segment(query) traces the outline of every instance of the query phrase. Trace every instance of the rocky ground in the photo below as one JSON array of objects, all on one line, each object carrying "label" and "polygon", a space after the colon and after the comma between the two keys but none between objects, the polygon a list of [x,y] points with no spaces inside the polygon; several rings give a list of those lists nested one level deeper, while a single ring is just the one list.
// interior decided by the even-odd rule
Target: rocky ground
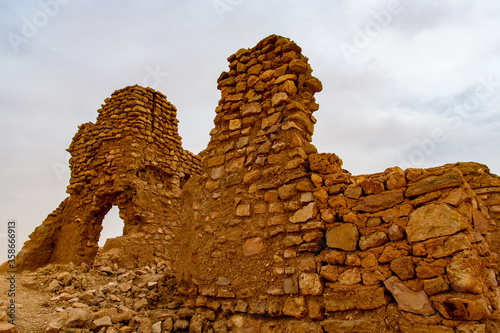
[{"label": "rocky ground", "polygon": [[[145,333],[178,332],[211,332],[215,333],[232,332],[292,332],[303,331],[302,326],[308,323],[282,323],[279,318],[264,325],[258,320],[245,319],[242,314],[248,310],[248,305],[241,301],[237,303],[213,301],[209,303],[204,297],[187,298],[178,294],[175,278],[171,270],[165,266],[153,267],[146,266],[140,269],[128,270],[109,267],[90,268],[86,265],[77,266],[71,265],[49,265],[34,271],[16,275],[16,308],[15,326],[8,323],[10,319],[7,314],[9,283],[5,278],[0,281],[0,301],[2,309],[0,313],[0,332],[46,332],[50,333],[65,332],[81,333],[85,332],[120,333],[140,332]],[[316,329],[321,329],[319,324],[313,324]]]},{"label": "rocky ground", "polygon": [[[127,271],[123,269],[113,270],[110,266],[94,270],[85,265],[77,267],[70,265],[50,265],[33,272],[17,275],[15,331],[19,332],[159,332],[184,329],[191,323],[186,318],[192,317],[195,311],[188,308],[179,314],[173,312],[184,303],[171,291],[175,284],[172,273],[166,267],[148,267]],[[2,279],[0,286],[3,304],[2,309],[7,307],[7,294],[10,285],[6,279]],[[2,322],[0,332],[10,332],[15,330],[6,323],[9,319],[4,309],[0,315]],[[212,312],[208,317],[216,315]],[[162,310],[149,310],[150,308]]]},{"label": "rocky ground", "polygon": [[432,320],[426,323],[420,321],[416,326],[411,318],[402,318],[396,304],[392,303],[386,308],[377,309],[369,313],[365,311],[339,312],[334,314],[328,320],[312,321],[308,319],[296,320],[279,316],[259,315],[248,316],[249,304],[241,300],[237,302],[210,300],[201,296],[194,298],[184,297],[178,293],[179,287],[171,270],[165,266],[144,267],[140,269],[128,270],[109,267],[90,268],[86,265],[77,266],[71,265],[49,265],[34,272],[23,273],[16,276],[16,313],[15,326],[9,325],[7,313],[9,283],[5,278],[0,281],[0,291],[2,307],[0,314],[0,332],[76,332],[125,333],[136,332],[151,333],[174,332],[209,332],[216,333],[233,332],[252,333],[303,332],[307,333],[334,332],[378,332],[381,326],[388,328],[387,332],[458,332],[462,333],[475,332],[500,332],[500,327],[496,321],[489,321],[486,325],[471,322],[454,328],[433,325]]}]

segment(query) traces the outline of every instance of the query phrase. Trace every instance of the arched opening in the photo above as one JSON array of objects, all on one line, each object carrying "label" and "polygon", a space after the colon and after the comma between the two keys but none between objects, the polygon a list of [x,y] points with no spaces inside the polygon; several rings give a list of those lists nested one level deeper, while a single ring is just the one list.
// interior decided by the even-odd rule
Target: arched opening
[{"label": "arched opening", "polygon": [[98,244],[99,247],[103,247],[106,242],[107,238],[114,238],[123,235],[124,222],[119,216],[119,208],[116,206],[112,206],[111,208],[105,216],[102,222],[103,229],[101,231]]}]

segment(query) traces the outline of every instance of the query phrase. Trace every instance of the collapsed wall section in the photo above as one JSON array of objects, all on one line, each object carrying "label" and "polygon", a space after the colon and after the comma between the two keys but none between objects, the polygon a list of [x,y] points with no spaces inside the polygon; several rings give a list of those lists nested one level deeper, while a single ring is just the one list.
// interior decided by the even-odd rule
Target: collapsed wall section
[{"label": "collapsed wall section", "polygon": [[200,172],[199,158],[181,148],[181,139],[177,131],[176,108],[166,100],[164,95],[149,88],[134,86],[115,91],[99,111],[96,123],[87,123],[80,126],[68,150],[71,154],[70,161],[71,177],[67,191],[70,195],[31,235],[18,256],[18,269],[33,269],[48,263],[92,263],[96,255],[103,218],[113,205],[117,205],[124,223],[123,236],[108,242],[104,247],[104,253],[115,247],[114,256],[101,256],[101,264],[117,263],[125,267],[162,260],[170,260],[174,248],[171,243],[180,213],[179,199],[181,194],[181,188],[190,175]]}]

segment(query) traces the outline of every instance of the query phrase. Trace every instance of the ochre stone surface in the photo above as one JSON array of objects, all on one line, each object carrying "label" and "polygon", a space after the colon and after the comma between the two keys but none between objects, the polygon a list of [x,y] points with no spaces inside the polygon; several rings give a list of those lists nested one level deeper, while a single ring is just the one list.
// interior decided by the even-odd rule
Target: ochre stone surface
[{"label": "ochre stone surface", "polygon": [[119,250],[106,256],[122,265],[131,267],[152,262],[156,258],[170,261],[173,254],[173,235],[179,223],[181,188],[189,177],[200,172],[200,161],[198,157],[183,149],[177,129],[176,108],[166,100],[164,95],[151,89],[134,86],[115,91],[99,109],[96,123],[88,123],[81,125],[68,150],[71,154],[70,164],[71,178],[67,191],[70,195],[32,234],[18,255],[17,266],[18,270],[33,269],[49,263],[83,263],[92,264],[97,253],[102,220],[113,204],[118,206],[124,223],[123,236],[109,242],[104,246],[103,253],[114,248]]},{"label": "ochre stone surface", "polygon": [[[34,231],[18,256],[18,269],[35,269],[49,263],[89,263],[111,272],[121,267],[134,267],[147,264],[167,263],[176,274],[176,291],[186,305],[183,311],[211,311],[228,320],[228,327],[270,332],[294,331],[359,332],[363,329],[372,332],[453,332],[455,326],[467,329],[469,320],[478,325],[500,318],[500,292],[497,281],[500,246],[500,179],[480,163],[456,163],[428,169],[402,169],[395,167],[376,174],[355,176],[342,168],[342,160],[333,153],[319,153],[311,143],[316,118],[312,115],[319,107],[313,95],[323,89],[298,45],[286,38],[273,35],[262,40],[253,48],[241,49],[228,58],[230,68],[216,80],[222,96],[215,110],[214,126],[206,149],[196,156],[184,150],[177,132],[176,110],[162,94],[149,88],[129,87],[115,92],[99,112],[96,123],[82,124],[70,147],[72,176],[68,189],[69,197]],[[117,205],[125,224],[123,236],[109,240],[99,255],[97,244],[103,218],[112,205]],[[184,315],[167,326],[186,330],[190,323],[197,329],[203,327],[199,317]],[[278,324],[270,319],[287,317],[287,325]],[[125,293],[135,287],[119,284]]]}]

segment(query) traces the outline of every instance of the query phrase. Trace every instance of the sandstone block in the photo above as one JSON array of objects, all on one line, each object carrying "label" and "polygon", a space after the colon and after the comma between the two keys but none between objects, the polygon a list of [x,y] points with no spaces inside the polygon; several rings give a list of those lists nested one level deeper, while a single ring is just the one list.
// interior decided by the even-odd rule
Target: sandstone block
[{"label": "sandstone block", "polygon": [[293,74],[286,74],[278,77],[273,83],[274,85],[278,85],[288,80],[295,81],[297,78],[297,76]]},{"label": "sandstone block", "polygon": [[261,177],[262,173],[262,171],[260,170],[253,170],[246,173],[243,178],[243,182],[246,184],[248,184],[252,183],[256,181]]},{"label": "sandstone block", "polygon": [[217,156],[209,158],[207,164],[208,167],[211,167],[223,164],[225,161],[225,155],[219,155],[221,156]]},{"label": "sandstone block", "polygon": [[378,265],[378,261],[374,253],[369,253],[366,257],[362,259],[361,264],[362,267],[364,268],[368,268],[373,267]]},{"label": "sandstone block", "polygon": [[306,302],[304,298],[305,297],[289,297],[285,302],[283,309],[283,314],[294,317],[298,319],[304,318],[307,314]]},{"label": "sandstone block", "polygon": [[359,233],[358,229],[356,225],[352,223],[345,223],[334,227],[326,232],[326,240],[327,246],[331,248],[335,248],[347,251],[354,251],[356,250],[359,238]]},{"label": "sandstone block", "polygon": [[355,267],[356,268],[349,269],[347,270],[339,276],[338,280],[340,284],[347,285],[354,285],[361,282],[362,281],[361,274],[359,268]]},{"label": "sandstone block", "polygon": [[283,92],[278,92],[272,96],[271,103],[273,107],[288,103],[290,100],[290,99],[287,93]]},{"label": "sandstone block", "polygon": [[372,213],[387,209],[392,207],[404,201],[404,197],[402,192],[394,191],[388,191],[377,194],[370,195],[359,200],[355,207],[352,209],[355,211],[359,211],[368,213]]},{"label": "sandstone block", "polygon": [[476,324],[466,323],[462,323],[455,328],[455,332],[458,333],[486,333],[486,324]]},{"label": "sandstone block", "polygon": [[241,204],[237,206],[236,211],[236,215],[242,217],[252,216],[251,215],[251,213],[250,204]]},{"label": "sandstone block", "polygon": [[307,71],[307,64],[303,61],[299,59],[293,59],[289,64],[289,68],[288,72],[295,74],[299,74],[304,73]]},{"label": "sandstone block", "polygon": [[466,320],[470,321],[475,320],[483,320],[491,317],[491,312],[488,306],[488,302],[484,297],[467,294],[443,294],[437,295],[431,297],[434,306],[444,318],[456,320]]},{"label": "sandstone block", "polygon": [[484,289],[481,276],[485,269],[481,259],[476,253],[465,251],[454,256],[451,260],[446,269],[452,288],[458,292],[468,292],[476,294],[482,293]]},{"label": "sandstone block", "polygon": [[303,242],[302,236],[298,235],[288,235],[283,239],[282,243],[284,247],[289,247],[302,244]]},{"label": "sandstone block", "polygon": [[391,174],[388,179],[386,183],[387,189],[391,190],[403,187],[406,185],[406,180],[404,172],[400,171],[402,172],[396,172]]},{"label": "sandstone block", "polygon": [[316,172],[320,174],[330,174],[340,172],[342,171],[342,160],[336,155],[332,153],[323,153],[319,154],[313,154],[309,155],[308,159],[310,166],[311,171]]},{"label": "sandstone block", "polygon": [[400,249],[396,247],[389,245],[384,247],[382,254],[379,256],[378,261],[381,263],[387,263],[397,258],[403,257],[408,255],[409,251],[408,251],[404,249]]},{"label": "sandstone block", "polygon": [[247,239],[244,244],[243,247],[243,255],[246,257],[255,255],[261,252],[264,248],[264,246],[263,241],[261,237],[254,237],[256,238]]},{"label": "sandstone block", "polygon": [[298,294],[299,290],[297,279],[293,277],[289,277],[284,279],[284,292],[287,294]]},{"label": "sandstone block", "polygon": [[292,183],[293,184],[289,184],[281,186],[278,190],[278,192],[280,199],[285,200],[289,199],[295,195],[297,193],[296,188],[296,184]]},{"label": "sandstone block", "polygon": [[295,212],[295,214],[290,218],[290,222],[295,223],[307,222],[309,220],[313,219],[318,214],[316,206],[314,202],[311,203]]},{"label": "sandstone block", "polygon": [[385,233],[381,231],[378,231],[365,236],[361,236],[359,240],[359,245],[360,249],[364,251],[365,250],[371,248],[380,246],[384,244],[389,241],[389,239]]},{"label": "sandstone block", "polygon": [[412,212],[410,216],[406,231],[408,239],[411,243],[448,235],[452,235],[462,230],[466,229],[469,224],[465,218],[461,214],[444,204],[430,204],[419,208]]},{"label": "sandstone block", "polygon": [[346,259],[346,254],[343,252],[335,250],[329,250],[325,255],[323,259],[323,261],[332,265],[344,265],[344,263]]},{"label": "sandstone block", "polygon": [[387,305],[389,302],[389,298],[385,295],[384,288],[380,287],[375,289],[372,287],[367,287],[363,288],[361,287],[356,290],[335,290],[334,292],[324,295],[325,303],[325,310],[330,313],[339,311],[356,310],[354,309],[363,310],[375,309]]},{"label": "sandstone block", "polygon": [[362,194],[362,187],[358,186],[354,186],[356,187],[347,187],[344,192],[344,194],[347,198],[354,199],[356,200],[360,198]]},{"label": "sandstone block", "polygon": [[[56,333],[60,332],[63,326],[62,318],[57,318],[59,319],[55,319],[49,322],[45,331],[47,333]],[[0,332],[15,332],[15,330],[9,331],[8,330],[4,331],[0,330]],[[14,325],[9,324],[7,324],[12,326],[13,329]]]},{"label": "sandstone block", "polygon": [[402,228],[401,228],[396,224],[392,224],[388,231],[388,236],[391,241],[395,241],[400,240],[404,238],[404,234]]},{"label": "sandstone block", "polygon": [[321,295],[323,291],[323,283],[321,278],[319,274],[313,273],[302,273],[299,277],[299,287],[301,295]]},{"label": "sandstone block", "polygon": [[465,200],[470,199],[470,196],[461,188],[456,188],[452,190],[441,200],[444,202],[456,207]]},{"label": "sandstone block", "polygon": [[312,192],[303,192],[300,197],[300,201],[303,203],[313,202],[315,197]]},{"label": "sandstone block", "polygon": [[376,285],[378,285],[380,282],[385,280],[385,278],[382,272],[376,268],[371,268],[373,269],[364,270],[361,275],[362,275],[363,284],[367,286]]},{"label": "sandstone block", "polygon": [[361,258],[357,255],[354,253],[348,253],[345,257],[345,265],[348,266],[361,266]]},{"label": "sandstone block", "polygon": [[433,307],[425,292],[421,290],[417,292],[410,289],[405,286],[399,279],[395,277],[391,277],[384,282],[384,284],[389,291],[390,291],[396,300],[400,309],[406,311],[418,314],[427,315],[431,315],[435,312]]},{"label": "sandstone block", "polygon": [[343,194],[341,194],[330,198],[328,201],[329,206],[336,212],[346,208],[347,204],[347,202]]},{"label": "sandstone block", "polygon": [[65,321],[66,326],[73,328],[74,327],[81,327],[86,321],[90,320],[91,316],[89,309],[85,308],[73,308],[68,310],[67,311],[67,317]]},{"label": "sandstone block", "polygon": [[272,126],[276,124],[281,120],[282,116],[283,115],[279,112],[276,112],[271,115],[272,116],[267,117],[262,120],[261,128],[264,129]]},{"label": "sandstone block", "polygon": [[222,177],[224,173],[224,168],[222,165],[221,167],[215,168],[212,169],[210,173],[211,178],[215,180],[222,178]]},{"label": "sandstone block", "polygon": [[307,88],[308,89],[312,92],[320,92],[322,89],[322,84],[319,79],[313,77],[307,80],[306,80],[305,84]]},{"label": "sandstone block", "polygon": [[[227,169],[228,173],[237,172],[243,169],[245,161],[245,157],[241,157],[233,160]],[[228,179],[228,183],[237,179],[239,180],[235,182],[235,184],[239,184],[240,183],[242,179],[239,175],[231,175],[226,179]],[[232,180],[231,176],[233,176]]]},{"label": "sandstone block", "polygon": [[320,202],[324,204],[326,203],[329,197],[328,192],[324,189],[319,189],[315,191],[314,190],[313,197]]},{"label": "sandstone block", "polygon": [[378,194],[382,193],[384,191],[384,187],[383,183],[367,179],[363,181],[360,184],[365,194],[365,195]]},{"label": "sandstone block", "polygon": [[241,107],[241,113],[243,117],[254,114],[260,114],[262,110],[260,103],[258,103],[254,102],[254,103],[243,104]]},{"label": "sandstone block", "polygon": [[425,293],[426,292],[428,295],[432,295],[442,293],[449,290],[449,286],[448,285],[441,276],[435,277],[437,278],[423,280]]},{"label": "sandstone block", "polygon": [[488,224],[488,222],[482,213],[478,210],[474,209],[473,212],[473,217],[474,229],[482,233],[486,232]]},{"label": "sandstone block", "polygon": [[422,179],[409,185],[405,193],[406,196],[409,197],[415,196],[445,188],[452,187],[460,186],[463,180],[461,172],[457,170],[452,170],[450,171],[438,176],[430,176]]},{"label": "sandstone block", "polygon": [[[324,317],[324,309],[320,302],[314,299],[310,299],[309,302],[308,306],[309,312],[309,317],[314,320],[322,320]],[[322,332],[321,330],[318,332]],[[292,331],[295,332],[297,331]]]},{"label": "sandstone block", "polygon": [[292,121],[308,134],[311,135],[314,133],[314,117],[313,117],[309,114],[305,112],[300,111],[296,111],[296,112],[290,115],[286,118],[286,121]]},{"label": "sandstone block", "polygon": [[413,254],[416,256],[429,256],[435,258],[440,258],[449,256],[457,252],[467,249],[471,248],[471,245],[466,235],[462,232],[448,237],[441,237],[414,244],[413,249]]},{"label": "sandstone block", "polygon": [[413,278],[415,275],[415,269],[412,258],[410,257],[401,257],[395,259],[391,261],[390,265],[390,269],[402,280],[407,280]]},{"label": "sandstone block", "polygon": [[332,223],[335,222],[336,218],[336,215],[329,209],[322,209],[321,211],[320,209],[321,218],[324,222],[328,223]]},{"label": "sandstone block", "polygon": [[277,215],[272,217],[267,221],[268,226],[272,226],[286,224],[287,220],[286,216],[282,215]]},{"label": "sandstone block", "polygon": [[416,274],[418,278],[425,279],[434,277],[445,274],[445,269],[442,267],[420,261],[417,266],[415,270]]},{"label": "sandstone block", "polygon": [[333,265],[324,265],[326,266],[322,266],[321,269],[320,275],[325,279],[329,281],[335,282],[338,280],[339,276],[339,271],[337,266]]},{"label": "sandstone block", "polygon": [[104,317],[94,320],[93,323],[96,329],[99,330],[104,327],[108,327],[112,326],[112,322],[110,317],[108,316],[104,316]]}]

